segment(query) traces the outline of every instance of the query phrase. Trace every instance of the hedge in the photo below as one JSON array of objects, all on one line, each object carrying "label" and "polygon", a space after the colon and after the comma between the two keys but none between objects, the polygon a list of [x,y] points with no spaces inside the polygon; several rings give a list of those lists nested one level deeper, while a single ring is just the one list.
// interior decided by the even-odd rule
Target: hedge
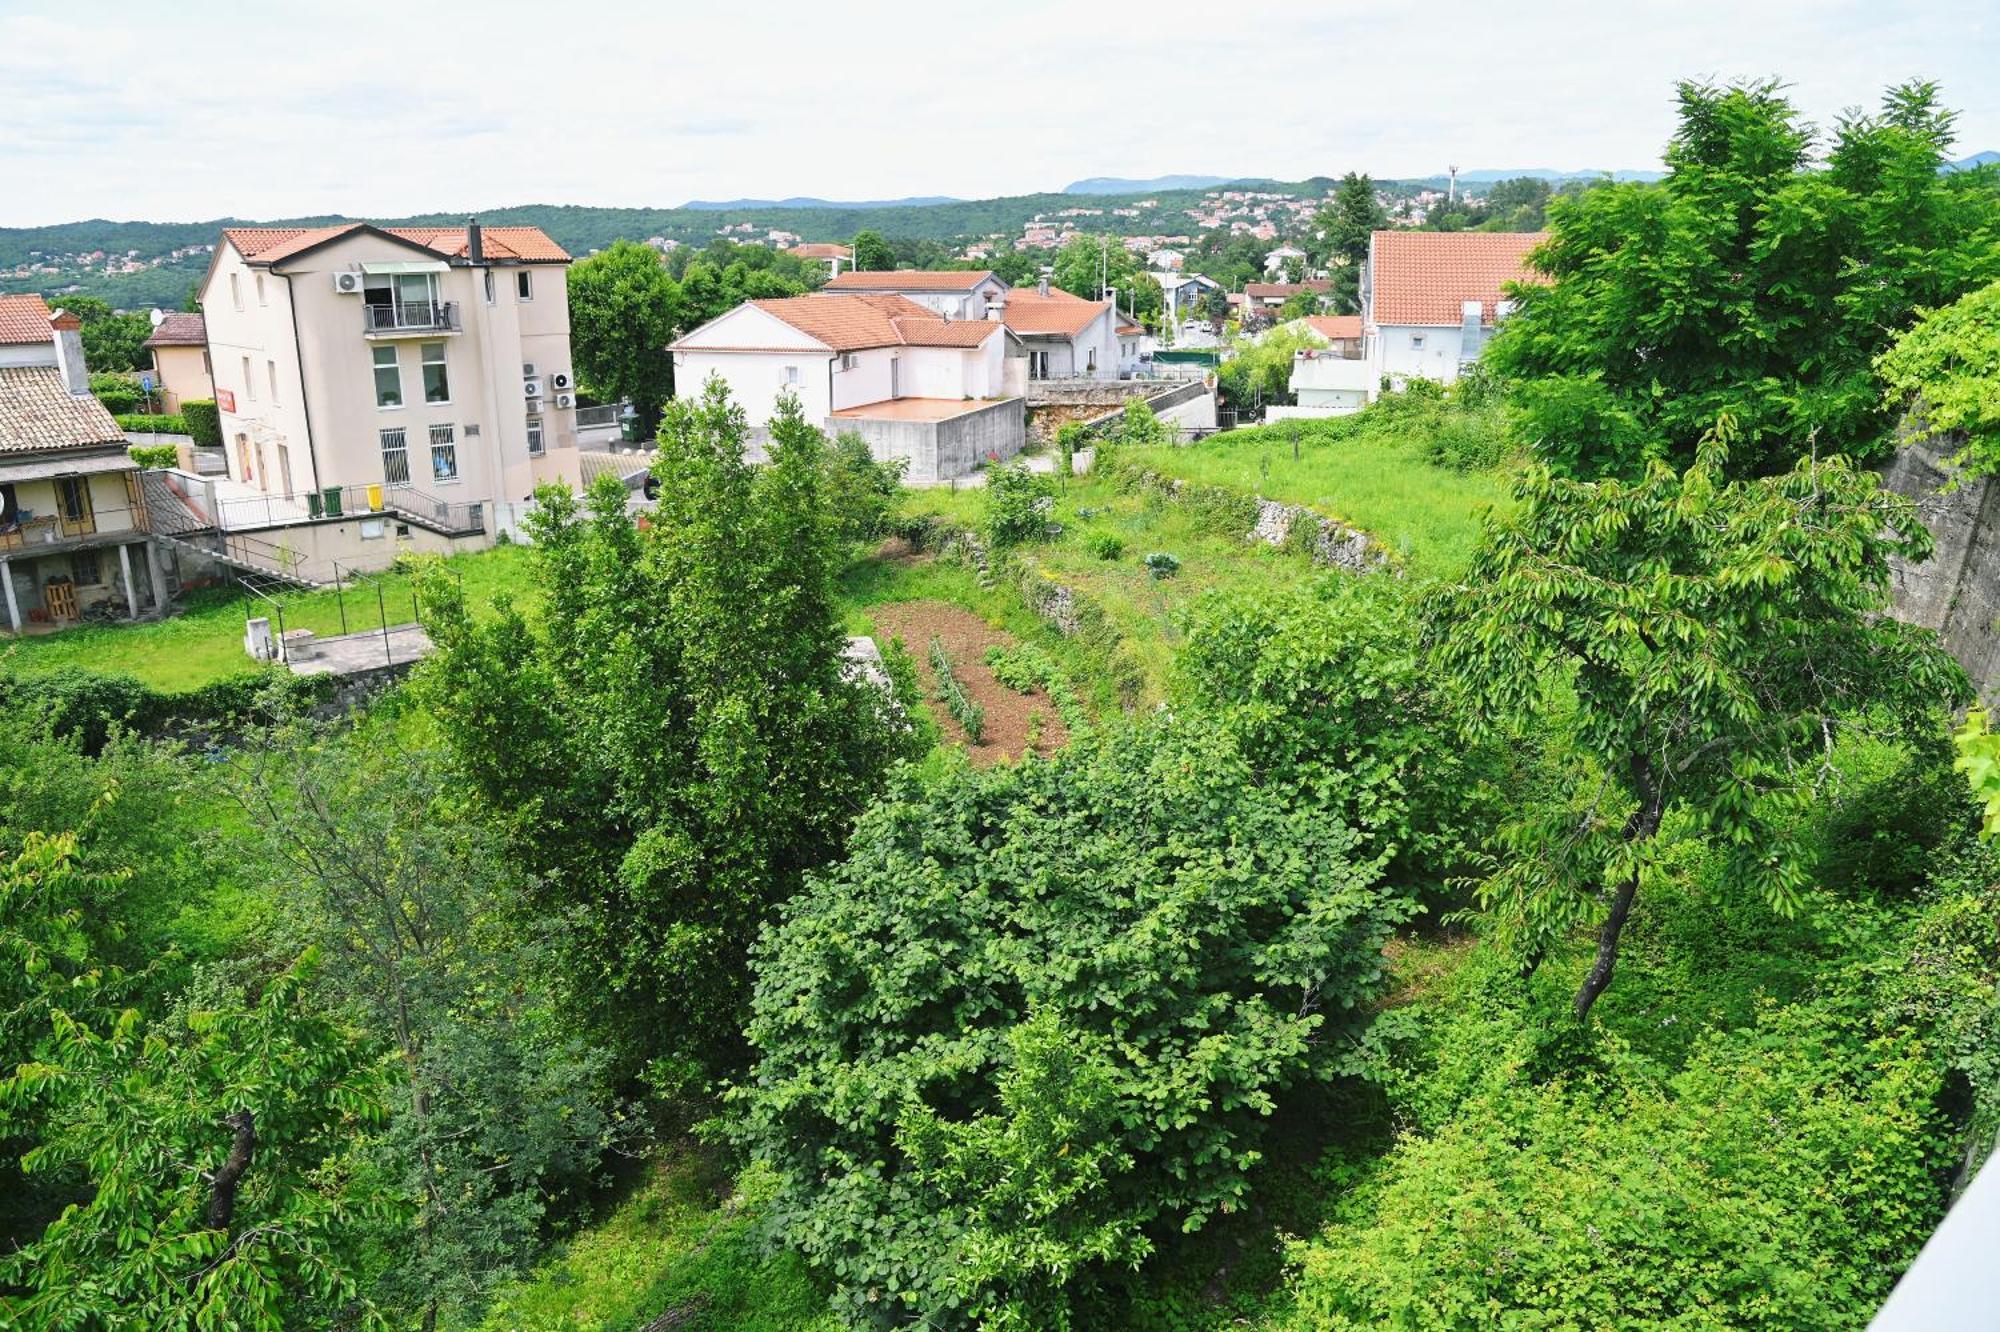
[{"label": "hedge", "polygon": [[137,433],[163,433],[188,434],[186,419],[180,414],[114,413],[114,419],[122,430]]},{"label": "hedge", "polygon": [[134,386],[108,386],[93,392],[100,402],[113,416],[137,411],[145,396]]},{"label": "hedge", "polygon": [[181,405],[181,415],[186,424],[186,433],[192,435],[195,446],[208,448],[221,447],[223,442],[218,409],[214,400],[184,400]]},{"label": "hedge", "polygon": [[130,446],[127,451],[135,463],[145,468],[172,468],[178,464],[178,448],[170,443],[157,445]]},{"label": "hedge", "polygon": [[155,735],[190,724],[227,722],[235,718],[323,702],[332,697],[338,678],[331,675],[300,677],[273,667],[213,682],[185,693],[165,693],[129,675],[99,673],[66,665],[45,672],[0,673],[0,707],[43,710],[57,736],[74,737],[87,753],[100,752],[115,728]]}]

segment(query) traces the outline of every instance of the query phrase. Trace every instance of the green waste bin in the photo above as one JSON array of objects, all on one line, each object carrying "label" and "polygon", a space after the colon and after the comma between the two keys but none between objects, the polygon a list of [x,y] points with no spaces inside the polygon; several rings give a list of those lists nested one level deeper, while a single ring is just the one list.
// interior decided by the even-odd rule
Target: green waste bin
[{"label": "green waste bin", "polygon": [[316,519],[322,517],[322,496],[318,491],[307,492],[306,498],[309,518]]},{"label": "green waste bin", "polygon": [[627,413],[619,418],[621,442],[636,443],[639,439],[639,419],[636,413]]},{"label": "green waste bin", "polygon": [[327,517],[336,518],[342,516],[342,500],[340,487],[327,487],[323,492],[323,509]]}]

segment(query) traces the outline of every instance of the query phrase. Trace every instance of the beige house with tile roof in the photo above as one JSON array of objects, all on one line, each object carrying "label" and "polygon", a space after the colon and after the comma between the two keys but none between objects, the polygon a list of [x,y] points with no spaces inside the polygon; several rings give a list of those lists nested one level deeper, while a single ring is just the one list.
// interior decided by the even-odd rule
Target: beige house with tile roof
[{"label": "beige house with tile roof", "polygon": [[1451,384],[1478,356],[1512,306],[1506,291],[1511,284],[1539,280],[1527,264],[1527,255],[1547,239],[1546,233],[1425,232],[1388,230],[1373,232],[1360,290],[1366,357],[1376,378],[1387,375],[1392,381],[1418,377]]},{"label": "beige house with tile roof", "polygon": [[1110,300],[1091,301],[1051,286],[1044,278],[1034,289],[1015,288],[988,270],[894,270],[844,273],[827,283],[822,291],[840,294],[898,294],[951,319],[1002,321],[1022,342],[1027,358],[1029,378],[1117,378],[1137,363],[1137,343],[1123,344],[1118,331],[1121,318]]},{"label": "beige house with tile roof", "polygon": [[51,312],[39,295],[0,295],[0,612],[10,633],[72,623],[101,603],[131,619],[162,606],[170,593],[157,545],[150,540],[138,469],[130,458],[122,430],[89,391],[78,318],[59,310]]},{"label": "beige house with tile roof", "polygon": [[230,530],[258,532],[322,564],[380,568],[409,543],[451,549],[487,545],[518,520],[538,483],[581,484],[566,284],[570,255],[538,228],[471,224],[460,227],[383,227],[357,222],[317,228],[226,228],[199,293],[229,471],[216,502]]},{"label": "beige house with tile roof", "polygon": [[153,331],[142,345],[152,355],[156,389],[162,401],[162,410],[169,413],[180,412],[182,403],[191,400],[213,400],[214,389],[204,321],[202,314],[181,312],[168,313],[156,310],[153,314]]}]

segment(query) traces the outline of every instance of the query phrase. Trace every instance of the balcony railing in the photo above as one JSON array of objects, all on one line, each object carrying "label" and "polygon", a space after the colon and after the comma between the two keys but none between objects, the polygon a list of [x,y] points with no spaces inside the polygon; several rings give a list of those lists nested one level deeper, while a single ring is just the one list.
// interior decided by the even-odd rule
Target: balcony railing
[{"label": "balcony railing", "polygon": [[457,332],[460,328],[457,302],[420,300],[385,303],[364,304],[364,329],[367,334]]}]

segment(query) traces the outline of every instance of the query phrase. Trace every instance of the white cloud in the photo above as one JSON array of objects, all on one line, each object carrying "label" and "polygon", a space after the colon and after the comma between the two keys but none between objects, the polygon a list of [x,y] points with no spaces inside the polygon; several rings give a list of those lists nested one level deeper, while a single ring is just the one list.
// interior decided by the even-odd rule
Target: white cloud
[{"label": "white cloud", "polygon": [[2000,84],[1989,78],[2000,44],[1991,4],[1956,0],[1901,6],[1797,0],[1689,0],[1673,6],[1576,0],[1510,5],[1444,0],[1406,5],[1154,2],[1144,5],[886,3],[844,8],[779,0],[750,4],[652,7],[501,0],[251,7],[201,0],[173,9],[0,0],[0,225],[100,216],[167,219],[465,210],[526,202],[665,206],[693,197],[804,194],[851,198],[943,193],[975,197],[1058,188],[1076,176],[1184,171],[1293,177],[1358,169],[1395,177],[1462,167],[1652,167],[1671,127],[1675,78],[1783,75],[1806,113],[1822,122],[1912,75],[1940,78],[1969,150],[2000,146]]}]

